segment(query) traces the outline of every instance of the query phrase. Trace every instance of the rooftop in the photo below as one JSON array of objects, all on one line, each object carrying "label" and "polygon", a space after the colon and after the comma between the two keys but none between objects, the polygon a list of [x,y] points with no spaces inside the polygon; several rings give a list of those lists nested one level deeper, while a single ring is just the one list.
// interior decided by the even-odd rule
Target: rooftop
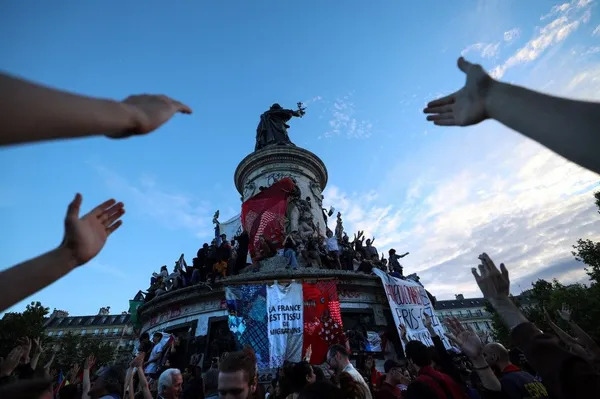
[{"label": "rooftop", "polygon": [[118,315],[105,315],[83,316],[56,317],[49,319],[46,328],[71,328],[93,326],[115,326],[127,324],[129,322],[131,315],[129,314],[120,314]]}]

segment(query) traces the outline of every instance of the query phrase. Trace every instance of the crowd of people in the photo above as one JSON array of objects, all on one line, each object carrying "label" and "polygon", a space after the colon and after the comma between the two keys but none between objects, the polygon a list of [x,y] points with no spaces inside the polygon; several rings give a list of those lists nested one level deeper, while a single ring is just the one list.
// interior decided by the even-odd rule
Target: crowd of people
[{"label": "crowd of people", "polygon": [[[202,374],[196,366],[180,359],[175,338],[161,351],[157,345],[164,337],[154,336],[154,344],[141,342],[138,353],[126,367],[117,364],[105,365],[92,373],[93,357],[84,364],[81,382],[63,386],[50,376],[48,367],[39,367],[34,349],[35,339],[21,339],[0,363],[1,376],[0,397],[5,398],[80,398],[103,399],[133,397],[174,399],[179,397],[237,399],[289,398],[293,399],[406,398],[435,399],[488,397],[577,399],[596,397],[600,391],[599,349],[596,343],[577,332],[579,339],[567,339],[556,330],[557,336],[544,333],[526,319],[509,297],[510,279],[505,265],[498,267],[483,253],[473,273],[478,287],[511,333],[512,345],[521,351],[527,366],[510,359],[510,351],[498,343],[484,345],[475,333],[466,329],[456,320],[450,320],[448,330],[462,357],[452,356],[431,331],[435,345],[432,351],[420,341],[405,341],[403,358],[386,361],[382,375],[366,362],[362,375],[352,364],[346,346],[331,346],[322,365],[289,364],[278,372],[277,378],[265,392],[259,383],[256,359],[251,348],[227,353]],[[481,67],[460,58],[457,65],[466,75],[466,85],[453,94],[431,102],[426,106],[427,119],[440,126],[468,126],[492,118],[535,140],[568,159],[595,172],[600,172],[599,148],[600,104],[553,97],[492,79]],[[5,75],[0,75],[0,109],[4,118],[0,130],[0,145],[100,135],[119,138],[152,132],[178,112],[192,113],[188,106],[164,96],[142,95],[116,101],[80,96],[48,88]],[[0,275],[0,310],[5,310],[91,260],[101,251],[109,236],[121,226],[125,205],[110,199],[80,218],[81,195],[77,194],[66,210],[64,237],[60,245],[51,251],[2,271]]]},{"label": "crowd of people", "polygon": [[193,259],[191,266],[187,265],[183,253],[176,262],[171,273],[166,265],[161,266],[159,271],[152,274],[149,287],[145,293],[145,302],[174,290],[200,284],[212,286],[215,282],[237,274],[245,268],[249,268],[254,272],[261,271],[261,262],[277,256],[284,258],[287,269],[297,270],[306,267],[313,267],[330,270],[343,270],[367,274],[371,274],[374,267],[386,272],[395,277],[404,279],[403,267],[398,260],[410,254],[407,252],[399,256],[393,248],[389,250],[387,260],[373,245],[375,238],[365,239],[363,231],[354,234],[354,239],[350,241],[348,235],[344,233],[338,237],[329,228],[325,236],[316,236],[303,240],[293,231],[283,239],[283,246],[260,235],[258,252],[251,262],[247,262],[249,237],[245,230],[239,235],[228,241],[227,234],[219,234],[209,243],[204,243]]}]

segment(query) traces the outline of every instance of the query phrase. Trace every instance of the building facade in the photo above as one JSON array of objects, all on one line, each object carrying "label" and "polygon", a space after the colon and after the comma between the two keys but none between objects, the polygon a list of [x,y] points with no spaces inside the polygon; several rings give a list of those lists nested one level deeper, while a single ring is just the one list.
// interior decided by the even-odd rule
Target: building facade
[{"label": "building facade", "polygon": [[78,336],[101,339],[106,342],[115,347],[116,350],[133,350],[135,338],[132,324],[130,323],[131,315],[125,312],[117,315],[109,315],[109,308],[101,308],[97,315],[79,316],[70,316],[67,311],[58,310],[54,310],[48,319],[45,324],[45,328],[47,336],[53,338],[58,338],[69,333]]},{"label": "building facade", "polygon": [[466,298],[461,294],[457,294],[454,300],[440,300],[435,303],[435,313],[442,322],[452,317],[456,317],[465,327],[470,328],[483,338],[491,337],[493,333],[492,316],[486,309],[486,301],[482,298]]}]

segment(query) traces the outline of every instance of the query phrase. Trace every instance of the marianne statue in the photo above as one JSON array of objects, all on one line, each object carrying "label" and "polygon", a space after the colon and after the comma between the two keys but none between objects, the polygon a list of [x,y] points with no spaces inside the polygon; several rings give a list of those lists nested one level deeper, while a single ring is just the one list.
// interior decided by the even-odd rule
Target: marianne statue
[{"label": "marianne statue", "polygon": [[302,117],[305,113],[305,109],[300,101],[297,110],[284,109],[277,103],[272,105],[269,110],[262,114],[257,129],[255,151],[259,150],[267,146],[274,145],[293,145],[288,135],[287,130],[290,126],[286,123],[293,117]]}]

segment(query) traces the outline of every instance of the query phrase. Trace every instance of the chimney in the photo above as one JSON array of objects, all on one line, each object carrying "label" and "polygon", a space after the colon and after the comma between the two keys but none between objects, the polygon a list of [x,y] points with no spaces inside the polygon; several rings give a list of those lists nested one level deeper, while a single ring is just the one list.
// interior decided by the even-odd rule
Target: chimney
[{"label": "chimney", "polygon": [[455,297],[456,300],[463,301],[464,299],[464,295],[462,294],[456,294]]}]

